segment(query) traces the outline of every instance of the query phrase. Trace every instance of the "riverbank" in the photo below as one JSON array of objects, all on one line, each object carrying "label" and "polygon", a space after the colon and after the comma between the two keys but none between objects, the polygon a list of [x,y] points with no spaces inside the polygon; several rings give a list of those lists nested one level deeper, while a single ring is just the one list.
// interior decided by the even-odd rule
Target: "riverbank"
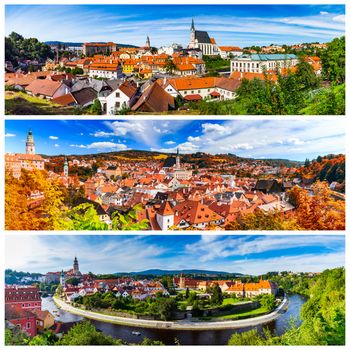
[{"label": "riverbank", "polygon": [[272,321],[278,318],[282,314],[283,314],[288,305],[288,299],[284,298],[280,305],[273,311],[269,314],[248,319],[228,321],[213,321],[205,322],[188,319],[177,321],[161,321],[136,319],[107,315],[90,311],[83,310],[76,308],[56,297],[53,297],[53,300],[58,307],[70,313],[98,321],[115,324],[146,328],[161,329],[184,330],[213,330],[236,329],[261,325]]}]

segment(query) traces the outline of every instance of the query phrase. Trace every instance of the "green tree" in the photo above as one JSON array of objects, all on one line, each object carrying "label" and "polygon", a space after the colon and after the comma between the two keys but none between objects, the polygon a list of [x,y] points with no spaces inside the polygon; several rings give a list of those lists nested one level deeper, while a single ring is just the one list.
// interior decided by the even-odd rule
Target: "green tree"
[{"label": "green tree", "polygon": [[28,343],[28,345],[34,346],[43,345],[55,345],[58,340],[58,338],[55,334],[50,331],[47,331],[42,334],[39,334],[32,338]]},{"label": "green tree", "polygon": [[345,82],[345,36],[341,36],[343,37],[333,39],[329,44],[326,50],[321,53],[322,69],[322,73],[324,78],[334,83],[339,84]]},{"label": "green tree", "polygon": [[221,305],[223,301],[223,297],[221,289],[217,283],[216,282],[212,288],[211,293],[212,293],[210,301],[212,305]]},{"label": "green tree", "polygon": [[107,224],[101,221],[93,204],[89,203],[83,203],[73,208],[66,212],[66,217],[61,220],[61,225],[63,229],[70,230],[108,230],[109,228]]},{"label": "green tree", "polygon": [[265,308],[267,311],[271,311],[275,309],[276,305],[276,301],[274,295],[272,294],[265,294],[263,295],[262,295],[259,302],[260,302],[261,307]]},{"label": "green tree", "polygon": [[122,214],[116,211],[112,216],[112,229],[115,230],[144,230],[148,229],[149,225],[149,223],[148,219],[142,219],[140,222],[138,216],[141,211],[142,211],[142,207],[141,204],[137,204],[126,214]]},{"label": "green tree", "polygon": [[88,321],[80,322],[73,327],[58,341],[57,345],[122,345],[123,343],[121,340],[115,339],[111,336],[97,331],[95,327]]},{"label": "green tree", "polygon": [[312,66],[303,59],[297,64],[296,69],[297,67],[296,76],[301,90],[305,90],[314,89],[318,88],[320,83],[319,79],[316,75],[314,70]]},{"label": "green tree", "polygon": [[166,71],[168,74],[172,74],[177,68],[177,67],[173,61],[173,60],[169,58],[166,60],[165,67]]},{"label": "green tree", "polygon": [[102,108],[101,103],[98,98],[96,98],[90,108],[90,110],[91,114],[96,115],[101,115],[102,113]]}]

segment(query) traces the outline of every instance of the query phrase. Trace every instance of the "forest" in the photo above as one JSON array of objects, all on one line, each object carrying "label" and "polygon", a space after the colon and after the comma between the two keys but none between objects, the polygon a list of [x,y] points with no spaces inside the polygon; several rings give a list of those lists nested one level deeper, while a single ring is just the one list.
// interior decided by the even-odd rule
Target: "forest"
[{"label": "forest", "polygon": [[19,34],[13,32],[7,37],[5,37],[5,61],[11,61],[15,68],[18,64],[18,61],[25,60],[38,60],[39,63],[44,62],[49,58],[54,58],[54,54],[51,49],[47,44],[41,42],[35,38],[25,38]]},{"label": "forest", "polygon": [[302,325],[297,328],[291,319],[289,328],[282,336],[277,336],[265,329],[263,335],[259,334],[256,329],[241,333],[235,333],[231,338],[228,344],[231,345],[329,345],[345,345],[345,268],[337,268],[329,270],[325,270],[317,277],[310,279],[306,275],[302,276],[302,283],[297,279],[299,287],[295,288],[294,276],[289,277],[291,285],[289,288],[292,292],[296,293],[300,292],[308,297],[308,301],[303,305],[301,312]]}]

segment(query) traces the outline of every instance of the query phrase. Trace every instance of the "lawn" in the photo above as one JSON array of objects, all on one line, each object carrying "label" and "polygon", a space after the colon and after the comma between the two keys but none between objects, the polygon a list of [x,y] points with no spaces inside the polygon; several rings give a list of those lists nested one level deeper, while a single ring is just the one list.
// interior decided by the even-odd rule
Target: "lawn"
[{"label": "lawn", "polygon": [[73,107],[64,107],[60,105],[51,102],[47,100],[32,96],[22,92],[6,91],[5,94],[5,114],[8,115],[57,115],[61,114],[66,115],[73,114]]},{"label": "lawn", "polygon": [[236,298],[225,298],[223,301],[222,306],[228,305],[232,305],[237,303],[240,302],[241,302],[241,300]]},{"label": "lawn", "polygon": [[253,310],[240,312],[236,312],[236,313],[218,317],[210,317],[212,316],[203,317],[199,318],[199,320],[204,321],[208,321],[212,320],[212,321],[233,320],[237,320],[255,317],[263,315],[269,312],[268,311],[265,307],[260,307]]}]

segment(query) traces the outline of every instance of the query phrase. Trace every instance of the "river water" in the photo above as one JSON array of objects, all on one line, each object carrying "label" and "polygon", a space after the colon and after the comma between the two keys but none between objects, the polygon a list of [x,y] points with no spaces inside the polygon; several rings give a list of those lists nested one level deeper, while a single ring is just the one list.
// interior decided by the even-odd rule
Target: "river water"
[{"label": "river water", "polygon": [[[176,338],[181,345],[227,345],[228,341],[233,333],[238,332],[243,332],[255,328],[262,332],[263,326],[253,327],[248,327],[232,330],[212,330],[198,331],[166,330],[134,327],[114,324],[92,320],[89,321],[94,324],[96,328],[104,333],[111,335],[115,338],[119,338],[129,343],[141,343],[144,337],[154,340],[159,340],[168,345],[174,345]],[[305,302],[306,298],[302,296],[294,294],[287,297],[289,301],[288,309],[285,313],[281,314],[279,318],[264,325],[264,327],[268,327],[271,331],[279,335],[283,333],[288,326],[291,317],[295,320],[297,325],[301,324],[300,317],[300,311],[302,306]],[[82,320],[82,317],[68,313],[59,309],[59,315],[55,318],[63,322],[70,322]],[[51,297],[43,298],[42,308],[49,310],[51,313],[57,309]],[[133,331],[140,332],[141,335],[132,334]]]}]

